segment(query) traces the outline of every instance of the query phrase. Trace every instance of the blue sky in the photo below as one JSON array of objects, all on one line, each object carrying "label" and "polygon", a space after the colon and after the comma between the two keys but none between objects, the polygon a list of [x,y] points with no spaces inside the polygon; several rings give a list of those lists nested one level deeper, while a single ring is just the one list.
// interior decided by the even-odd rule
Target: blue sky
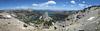
[{"label": "blue sky", "polygon": [[51,9],[64,10],[79,10],[84,8],[87,7],[95,5],[99,5],[100,4],[100,0],[0,0],[0,9],[17,9],[22,8],[26,9],[27,8],[40,9]]}]

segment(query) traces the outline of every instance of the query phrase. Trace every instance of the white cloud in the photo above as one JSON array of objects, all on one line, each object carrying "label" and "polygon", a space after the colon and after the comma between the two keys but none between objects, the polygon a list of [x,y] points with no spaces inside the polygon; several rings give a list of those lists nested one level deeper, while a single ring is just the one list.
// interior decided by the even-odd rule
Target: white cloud
[{"label": "white cloud", "polygon": [[77,3],[73,0],[71,1],[69,2],[73,4]]},{"label": "white cloud", "polygon": [[38,6],[38,4],[31,4],[34,6]]},{"label": "white cloud", "polygon": [[92,5],[84,4],[77,4],[81,7],[88,7]]},{"label": "white cloud", "polygon": [[49,5],[53,5],[57,3],[54,1],[48,1],[48,2],[37,4],[32,4],[33,6],[44,7],[49,7]]},{"label": "white cloud", "polygon": [[87,3],[84,1],[82,1],[82,3]]},{"label": "white cloud", "polygon": [[39,4],[41,8],[42,7],[43,7],[56,4],[56,2],[54,1],[50,1],[43,3]]},{"label": "white cloud", "polygon": [[80,6],[86,6],[86,4],[77,4]]},{"label": "white cloud", "polygon": [[56,4],[56,2],[54,1],[49,1],[44,4]]}]

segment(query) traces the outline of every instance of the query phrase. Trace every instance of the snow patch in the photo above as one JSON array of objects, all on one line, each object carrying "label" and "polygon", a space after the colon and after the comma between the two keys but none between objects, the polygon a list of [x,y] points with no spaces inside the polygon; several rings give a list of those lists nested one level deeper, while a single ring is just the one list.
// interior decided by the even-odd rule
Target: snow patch
[{"label": "snow patch", "polygon": [[87,20],[92,20],[96,17],[91,17]]},{"label": "snow patch", "polygon": [[6,15],[6,17],[11,18],[13,16],[9,15]]}]

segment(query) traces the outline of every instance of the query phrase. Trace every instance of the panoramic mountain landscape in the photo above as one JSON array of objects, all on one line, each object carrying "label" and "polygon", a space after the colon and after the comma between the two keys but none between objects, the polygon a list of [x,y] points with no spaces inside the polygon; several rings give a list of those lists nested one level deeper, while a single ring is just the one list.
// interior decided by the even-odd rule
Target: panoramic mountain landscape
[{"label": "panoramic mountain landscape", "polygon": [[0,31],[100,31],[100,4],[99,6],[100,1],[99,3],[100,0],[61,0],[63,1],[59,0],[0,0]]}]

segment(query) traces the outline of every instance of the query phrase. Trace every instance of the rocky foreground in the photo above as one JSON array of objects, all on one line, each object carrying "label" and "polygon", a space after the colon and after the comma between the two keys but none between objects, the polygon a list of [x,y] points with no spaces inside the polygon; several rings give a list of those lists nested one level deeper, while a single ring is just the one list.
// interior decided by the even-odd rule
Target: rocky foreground
[{"label": "rocky foreground", "polygon": [[[29,26],[23,22],[22,22],[17,19],[13,17],[8,16],[7,18],[3,17],[4,18],[0,18],[0,31],[30,31],[34,30],[34,27],[30,26]],[[4,14],[5,16],[10,14],[6,13],[1,13]]]},{"label": "rocky foreground", "polygon": [[[69,16],[67,18],[64,19],[64,21],[56,21],[56,22],[52,22],[56,20],[53,20],[53,18],[52,17],[49,17],[48,13],[47,12],[45,14],[43,14],[43,16],[41,16],[38,19],[40,19],[38,22],[42,22],[41,23],[37,25],[37,23],[36,24],[31,22],[33,22],[33,20],[32,21],[29,21],[29,19],[26,19],[27,17],[25,17],[25,18],[23,17],[24,19],[26,19],[25,21],[21,21],[21,19],[15,17],[17,17],[17,15],[15,15],[14,13],[2,12],[2,13],[0,13],[0,31],[100,31],[100,6],[93,6],[80,11],[78,11],[78,13],[75,13]],[[52,23],[49,24],[48,26],[48,22],[47,21],[51,21]],[[21,14],[22,16],[25,16],[25,15]],[[47,23],[43,22],[46,21]],[[44,26],[43,24],[45,24]],[[51,26],[50,24],[52,24]],[[42,20],[42,19],[44,19]],[[43,20],[45,20],[43,21]],[[20,14],[20,13],[19,13]],[[53,21],[52,21],[53,20]],[[50,25],[50,26],[49,25]]]}]

